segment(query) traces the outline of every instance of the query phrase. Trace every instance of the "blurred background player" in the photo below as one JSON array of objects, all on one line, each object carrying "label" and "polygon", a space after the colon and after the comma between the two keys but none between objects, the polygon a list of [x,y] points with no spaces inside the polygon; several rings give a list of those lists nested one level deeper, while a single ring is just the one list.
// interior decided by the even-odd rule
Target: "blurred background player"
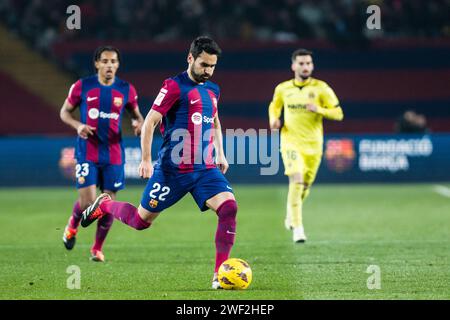
[{"label": "blurred background player", "polygon": [[417,113],[413,110],[406,110],[398,120],[395,125],[395,132],[402,134],[425,134],[429,132],[427,125],[426,117],[422,114]]},{"label": "blurred background player", "polygon": [[[218,267],[228,258],[235,239],[237,204],[229,183],[224,176],[229,166],[223,151],[221,126],[218,114],[217,103],[220,95],[219,86],[210,81],[216,66],[221,50],[215,41],[207,37],[199,37],[192,42],[187,59],[188,70],[172,78],[166,79],[145,120],[141,137],[142,159],[139,169],[140,177],[150,178],[144,191],[138,208],[128,203],[111,200],[108,194],[103,194],[83,213],[82,226],[87,226],[98,218],[102,219],[113,216],[133,228],[140,230],[148,228],[160,213],[177,202],[185,195],[190,192],[202,212],[211,209],[218,215],[218,225],[215,237],[216,251],[216,259],[212,287],[216,289],[220,288],[217,277]],[[163,137],[163,143],[160,149],[157,164],[153,168],[151,154],[154,129],[159,124]],[[180,132],[182,136],[182,150],[176,151],[181,139],[174,137]],[[178,162],[174,157],[181,152],[181,158]],[[212,152],[215,148],[215,160]]]},{"label": "blurred background player", "polygon": [[[136,91],[133,85],[122,80],[115,76],[120,64],[120,51],[112,46],[101,46],[94,52],[94,63],[97,74],[78,80],[70,89],[68,96],[61,109],[60,114],[62,121],[75,129],[78,135],[76,153],[76,181],[79,197],[74,206],[73,211],[63,235],[63,241],[66,249],[71,250],[75,245],[77,230],[83,210],[93,203],[96,197],[96,186],[99,186],[100,190],[107,193],[112,199],[116,198],[117,191],[124,188],[124,150],[122,145],[121,128],[122,113],[124,109],[128,110],[132,119],[132,125],[135,135],[139,135],[143,122],[143,118],[139,110]],[[99,219],[94,243],[91,249],[91,260],[103,262],[104,258],[102,247],[114,219],[108,215]],[[76,120],[71,114],[78,106],[80,110],[80,121]]]},{"label": "blurred background player", "polygon": [[[311,77],[314,67],[311,50],[299,49],[292,54],[292,63],[291,68],[296,78],[280,83],[275,89],[273,99],[269,106],[269,120],[271,129],[281,129],[281,151],[283,161],[285,169],[285,173],[289,178],[289,186],[285,224],[286,228],[293,231],[293,242],[306,242],[306,236],[304,231],[302,215],[302,205],[309,193],[310,188],[315,178],[322,158],[323,136],[323,118],[340,121],[343,119],[343,112],[339,104],[338,99],[333,91],[325,82]],[[281,128],[281,113],[284,108],[284,122]]]}]

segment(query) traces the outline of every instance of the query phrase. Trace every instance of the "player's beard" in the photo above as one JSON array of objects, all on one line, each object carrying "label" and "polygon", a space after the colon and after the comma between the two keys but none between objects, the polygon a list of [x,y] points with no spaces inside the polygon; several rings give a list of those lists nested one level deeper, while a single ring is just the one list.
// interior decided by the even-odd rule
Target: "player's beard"
[{"label": "player's beard", "polygon": [[193,69],[192,67],[190,70],[190,73],[192,77],[196,82],[201,83],[206,82],[209,78],[210,77],[205,77],[204,75],[196,73]]},{"label": "player's beard", "polygon": [[305,81],[309,79],[311,77],[312,73],[313,72],[310,72],[306,74],[304,73],[300,73],[299,76],[303,81]]}]

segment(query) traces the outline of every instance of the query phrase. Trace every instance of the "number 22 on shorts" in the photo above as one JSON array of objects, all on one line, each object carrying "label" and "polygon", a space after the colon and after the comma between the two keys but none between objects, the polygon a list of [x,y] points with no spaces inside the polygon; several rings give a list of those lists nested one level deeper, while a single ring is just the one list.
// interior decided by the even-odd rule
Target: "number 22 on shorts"
[{"label": "number 22 on shorts", "polygon": [[[149,195],[152,199],[156,199],[156,197],[159,201],[163,201],[167,199],[165,198],[170,192],[170,188],[167,186],[165,186],[161,187],[161,184],[157,183],[155,183],[153,184],[153,188],[150,192]],[[155,195],[160,191],[163,191],[158,195],[160,196]]]}]

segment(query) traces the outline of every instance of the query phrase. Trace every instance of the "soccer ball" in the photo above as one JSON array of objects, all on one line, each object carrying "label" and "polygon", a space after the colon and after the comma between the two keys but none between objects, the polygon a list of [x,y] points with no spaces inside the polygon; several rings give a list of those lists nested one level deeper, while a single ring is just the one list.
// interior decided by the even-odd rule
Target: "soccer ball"
[{"label": "soccer ball", "polygon": [[248,263],[242,259],[234,258],[230,258],[222,263],[218,271],[218,278],[220,286],[224,289],[246,289],[250,284],[252,280],[252,271]]}]

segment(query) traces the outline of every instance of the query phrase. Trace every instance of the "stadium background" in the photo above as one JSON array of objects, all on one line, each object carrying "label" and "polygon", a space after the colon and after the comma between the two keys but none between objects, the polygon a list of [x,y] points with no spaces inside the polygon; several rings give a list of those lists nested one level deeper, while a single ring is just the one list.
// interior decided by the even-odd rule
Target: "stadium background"
[{"label": "stadium background", "polygon": [[[243,1],[235,4],[227,11],[225,1],[81,1],[81,30],[68,30],[66,25],[68,1],[2,1],[0,5],[2,54],[0,69],[2,103],[0,117],[0,158],[1,186],[70,184],[63,171],[73,165],[69,160],[74,141],[74,132],[60,121],[58,111],[71,84],[79,78],[92,73],[92,52],[100,44],[112,44],[121,49],[123,57],[118,76],[133,83],[138,89],[141,112],[146,115],[164,79],[185,69],[187,49],[192,38],[200,34],[211,34],[225,50],[214,79],[221,87],[221,117],[224,129],[267,129],[267,107],[277,83],[292,77],[289,58],[292,51],[299,47],[311,48],[315,53],[316,70],[315,76],[328,82],[340,98],[345,114],[345,122],[325,121],[326,138],[332,140],[325,144],[324,158],[317,182],[390,181],[441,181],[450,179],[450,171],[446,169],[450,157],[449,138],[444,134],[450,131],[450,61],[450,46],[447,1],[322,1],[315,4],[310,1]],[[281,166],[277,177],[259,177],[259,165],[233,165],[229,173],[231,181],[239,182],[285,181]],[[396,124],[406,110],[411,109],[426,116],[426,129],[419,129],[420,135],[398,136]],[[366,26],[367,14],[365,8],[372,3],[381,5],[382,30],[369,30]],[[128,183],[141,183],[133,176],[139,156],[134,149],[129,149]],[[372,139],[371,147],[362,155],[360,140]],[[138,148],[137,139],[127,139],[129,148]],[[129,135],[129,121],[125,121],[124,132]]]},{"label": "stadium background", "polygon": [[[76,194],[73,178],[75,131],[62,124],[58,112],[72,82],[93,72],[92,55],[97,45],[112,44],[121,50],[122,60],[118,76],[134,84],[138,92],[141,112],[146,114],[164,79],[186,69],[187,49],[193,38],[201,34],[212,35],[224,51],[212,80],[221,86],[220,114],[224,129],[268,129],[267,109],[276,84],[291,77],[290,54],[300,46],[313,50],[316,70],[314,76],[329,83],[341,101],[345,116],[343,122],[324,121],[325,138],[324,155],[315,188],[305,210],[311,228],[312,238],[324,245],[304,254],[335,276],[328,287],[321,287],[312,270],[302,273],[302,288],[308,289],[312,298],[373,297],[361,288],[350,290],[338,281],[346,262],[370,260],[365,253],[392,267],[397,277],[385,286],[397,289],[379,297],[397,298],[448,297],[448,256],[442,254],[448,247],[448,204],[450,173],[450,2],[446,0],[429,1],[413,0],[334,1],[194,0],[168,1],[133,0],[87,1],[0,0],[0,191],[1,226],[2,274],[6,274],[4,298],[25,297],[73,297],[65,291],[59,293],[28,291],[28,284],[13,288],[11,284],[22,283],[7,261],[16,261],[23,274],[29,275],[42,267],[37,253],[33,252],[35,226],[30,224],[17,233],[15,217],[25,212],[34,213],[44,231],[45,257],[53,257],[61,269],[73,258],[85,259],[83,255],[61,258],[60,229],[47,231],[48,225],[63,227]],[[261,224],[250,224],[248,236],[241,234],[239,254],[258,268],[258,259],[251,259],[259,247],[252,247],[252,242],[267,243],[275,258],[294,255],[280,243],[289,243],[291,237],[280,230],[288,184],[280,161],[280,170],[276,176],[260,176],[261,164],[231,166],[227,177],[240,191],[243,227],[247,219],[258,221],[259,213],[270,209],[281,213],[270,222],[280,227],[276,232]],[[120,199],[138,201],[144,182],[135,176],[140,155],[139,140],[131,135],[129,121],[124,120],[123,127],[127,149],[127,184],[137,185],[119,194]],[[118,255],[137,254],[133,244],[116,247],[119,239],[142,239],[117,224],[110,242]],[[376,3],[381,9],[381,30],[368,30],[366,7]],[[81,8],[81,30],[68,30],[66,8],[75,3]],[[408,109],[423,115],[411,130],[401,129],[401,118]],[[179,240],[160,224],[152,239]],[[167,215],[165,223],[178,232],[180,239],[187,235],[175,227],[179,222]],[[197,210],[184,201],[178,209],[188,216]],[[33,244],[18,254],[8,249],[23,242]],[[419,272],[419,279],[403,273],[403,265]],[[399,279],[415,279],[410,288],[402,287]],[[356,186],[350,183],[386,182],[390,184]],[[203,270],[209,270],[210,260],[202,256]],[[198,237],[205,236],[203,229],[193,229]],[[191,297],[211,298],[205,293],[197,293]],[[81,298],[102,296],[84,292]],[[63,283],[66,275],[52,274]],[[437,187],[443,197],[433,193],[431,187]],[[173,291],[168,297],[185,297]],[[34,270],[23,271],[27,264],[25,260]],[[191,270],[181,269],[180,273],[192,274]],[[420,269],[425,264],[437,269]],[[169,256],[177,261],[182,254]],[[129,282],[139,288],[139,280]],[[256,292],[256,297],[271,298]],[[266,274],[264,282],[274,278]],[[376,229],[365,229],[369,223]],[[183,284],[176,284],[182,292]]]}]

